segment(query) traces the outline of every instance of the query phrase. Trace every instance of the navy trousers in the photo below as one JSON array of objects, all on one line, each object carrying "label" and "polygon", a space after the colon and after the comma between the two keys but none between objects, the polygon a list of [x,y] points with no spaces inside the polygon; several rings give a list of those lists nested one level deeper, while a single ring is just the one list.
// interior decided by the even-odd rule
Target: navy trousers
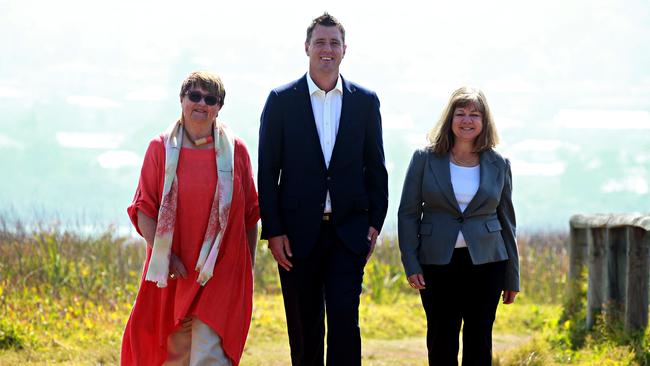
[{"label": "navy trousers", "polygon": [[330,221],[322,221],[318,243],[307,258],[290,258],[293,266],[289,272],[278,266],[286,314],[292,361],[292,366],[324,366],[325,315],[327,319],[327,366],[361,366],[361,341],[358,312],[365,262],[365,258],[351,251],[340,241]]}]

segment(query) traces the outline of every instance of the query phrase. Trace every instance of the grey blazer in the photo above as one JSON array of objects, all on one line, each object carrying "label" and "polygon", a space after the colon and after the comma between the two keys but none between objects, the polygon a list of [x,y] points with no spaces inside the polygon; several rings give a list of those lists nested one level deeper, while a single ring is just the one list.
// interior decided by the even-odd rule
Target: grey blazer
[{"label": "grey blazer", "polygon": [[480,264],[507,260],[504,290],[519,291],[519,269],[518,250],[516,242],[516,221],[511,198],[512,180],[509,161],[491,149],[480,154],[480,183],[477,193],[462,213],[452,188],[448,155],[440,156],[427,149],[419,149],[414,153],[407,171],[398,212],[398,232],[401,257],[407,276],[422,272],[421,264],[431,264],[442,265],[450,263],[459,231],[463,233],[473,264]]}]

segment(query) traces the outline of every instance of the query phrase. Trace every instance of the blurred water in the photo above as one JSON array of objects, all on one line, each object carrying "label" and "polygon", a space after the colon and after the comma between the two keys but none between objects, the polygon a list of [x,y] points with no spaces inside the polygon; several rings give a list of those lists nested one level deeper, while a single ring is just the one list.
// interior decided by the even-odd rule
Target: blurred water
[{"label": "blurred water", "polygon": [[[353,5],[335,1],[329,10],[346,25],[348,49],[342,65],[343,76],[376,90],[382,103],[385,146],[390,178],[390,206],[386,229],[394,230],[403,176],[413,150],[425,143],[426,132],[433,125],[452,90],[465,83],[485,89],[503,141],[498,150],[512,161],[514,177],[514,201],[521,229],[564,229],[572,213],[650,211],[650,46],[650,19],[647,1],[629,1],[623,5],[609,1],[531,4],[510,1],[498,6],[472,2],[474,12],[458,5],[418,5],[399,9],[374,1],[374,17],[368,17],[364,3]],[[301,76],[308,66],[302,43],[308,20],[323,11],[314,5],[298,3],[276,7],[262,4],[220,6],[216,3],[198,2],[199,12],[181,5],[148,2],[99,4],[70,1],[50,5],[35,1],[0,3],[0,167],[5,176],[0,182],[0,208],[8,215],[129,227],[125,209],[134,194],[142,158],[149,140],[177,118],[180,110],[177,94],[182,80],[191,70],[206,69],[219,73],[227,86],[226,104],[220,115],[245,140],[255,163],[259,115],[270,89]],[[392,21],[388,25],[374,21],[383,17]]]}]

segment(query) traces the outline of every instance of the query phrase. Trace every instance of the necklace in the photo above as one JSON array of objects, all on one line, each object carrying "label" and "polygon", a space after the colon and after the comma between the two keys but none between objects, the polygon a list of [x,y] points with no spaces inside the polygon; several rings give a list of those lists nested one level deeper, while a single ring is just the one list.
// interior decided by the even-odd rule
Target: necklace
[{"label": "necklace", "polygon": [[473,167],[477,165],[478,165],[478,163],[474,157],[475,156],[472,156],[472,160],[462,160],[458,159],[452,151],[451,154],[451,159],[453,163],[459,166],[468,167]]},{"label": "necklace", "polygon": [[211,135],[194,140],[189,134],[186,129],[185,132],[185,133],[188,138],[195,146],[199,146],[204,145],[208,143],[210,143],[214,141],[213,136]]}]

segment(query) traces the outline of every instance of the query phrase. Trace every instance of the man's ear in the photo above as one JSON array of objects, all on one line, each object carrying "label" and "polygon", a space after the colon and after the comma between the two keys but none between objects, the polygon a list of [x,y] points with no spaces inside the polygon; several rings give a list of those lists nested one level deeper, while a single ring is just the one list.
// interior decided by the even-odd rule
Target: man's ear
[{"label": "man's ear", "polygon": [[309,55],[309,43],[307,42],[305,42],[305,51],[306,55]]}]

